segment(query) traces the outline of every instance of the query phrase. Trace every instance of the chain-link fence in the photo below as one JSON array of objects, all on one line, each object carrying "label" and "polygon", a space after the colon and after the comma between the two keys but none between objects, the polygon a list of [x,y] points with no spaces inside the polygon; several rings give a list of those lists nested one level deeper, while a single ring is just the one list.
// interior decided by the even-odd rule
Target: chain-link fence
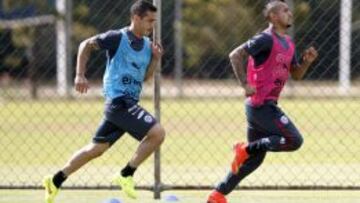
[{"label": "chain-link fence", "polygon": [[[1,29],[0,34],[0,141],[2,148],[0,156],[0,188],[39,187],[43,176],[57,171],[77,149],[88,143],[102,117],[101,79],[105,66],[105,52],[94,53],[88,65],[87,77],[92,82],[89,94],[80,96],[71,89],[72,83],[64,84],[73,79],[77,48],[81,40],[110,29],[117,29],[129,24],[129,7],[133,1],[89,0],[72,1],[72,6],[56,5],[56,1],[20,1],[2,0],[0,4]],[[265,28],[266,24],[261,14],[264,4],[263,0],[179,0],[175,1],[162,1],[162,42],[166,51],[162,64],[161,97],[161,121],[167,132],[167,138],[160,151],[161,159],[160,171],[163,188],[209,188],[222,179],[228,170],[232,155],[231,146],[236,141],[246,139],[246,122],[244,114],[242,91],[235,80],[227,57],[230,51],[250,37]],[[292,153],[270,153],[261,167],[239,185],[254,188],[264,187],[277,188],[360,188],[360,133],[359,97],[360,89],[358,81],[360,56],[359,51],[360,29],[359,2],[347,0],[295,0],[289,2],[294,11],[295,23],[290,32],[293,36],[299,52],[311,44],[319,50],[319,58],[302,82],[290,82],[286,88],[280,103],[304,135],[305,143],[299,151]],[[65,183],[64,187],[109,187],[112,175],[118,172],[129,160],[138,143],[129,136],[125,136],[104,155],[87,165],[75,174]],[[140,187],[152,188],[154,184],[154,162],[152,157],[140,167],[135,179]],[[144,84],[142,105],[154,114],[153,95],[153,83]],[[62,44],[71,39],[69,45]],[[69,9],[65,13],[61,8]]]}]

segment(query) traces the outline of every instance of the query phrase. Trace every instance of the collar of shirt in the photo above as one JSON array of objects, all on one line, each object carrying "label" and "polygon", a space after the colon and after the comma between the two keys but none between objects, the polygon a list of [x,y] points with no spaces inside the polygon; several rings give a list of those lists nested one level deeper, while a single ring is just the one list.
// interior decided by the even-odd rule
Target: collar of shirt
[{"label": "collar of shirt", "polygon": [[126,34],[127,33],[130,44],[137,43],[142,43],[144,39],[142,38],[144,37],[139,38],[136,36],[135,35],[135,34],[128,29],[127,30]]}]

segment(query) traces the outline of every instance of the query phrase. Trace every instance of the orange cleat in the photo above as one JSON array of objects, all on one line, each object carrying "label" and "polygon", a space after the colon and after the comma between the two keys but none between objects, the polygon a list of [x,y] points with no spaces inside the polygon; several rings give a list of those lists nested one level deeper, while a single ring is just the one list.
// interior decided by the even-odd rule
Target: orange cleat
[{"label": "orange cleat", "polygon": [[246,150],[247,144],[243,143],[238,143],[234,145],[234,150],[235,156],[231,166],[231,169],[233,174],[237,174],[239,170],[239,169],[247,159],[248,159],[249,155]]},{"label": "orange cleat", "polygon": [[208,203],[227,203],[227,201],[224,195],[219,192],[215,190],[209,195],[207,202]]}]

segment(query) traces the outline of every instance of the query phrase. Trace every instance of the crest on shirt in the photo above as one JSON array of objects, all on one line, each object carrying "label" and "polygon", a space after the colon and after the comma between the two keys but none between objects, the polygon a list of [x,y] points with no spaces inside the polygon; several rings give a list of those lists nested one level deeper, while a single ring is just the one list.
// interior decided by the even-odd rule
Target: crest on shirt
[{"label": "crest on shirt", "polygon": [[287,125],[289,123],[289,119],[284,115],[282,117],[281,115],[280,121],[282,124]]}]

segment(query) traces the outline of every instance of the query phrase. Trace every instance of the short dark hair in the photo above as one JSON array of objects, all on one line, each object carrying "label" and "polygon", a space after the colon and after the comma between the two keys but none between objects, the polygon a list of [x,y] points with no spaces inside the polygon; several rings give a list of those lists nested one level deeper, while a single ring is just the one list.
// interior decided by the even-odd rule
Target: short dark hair
[{"label": "short dark hair", "polygon": [[131,16],[137,15],[141,17],[144,17],[146,15],[147,11],[154,12],[158,11],[157,10],[157,9],[151,2],[144,0],[138,0],[131,6],[130,11]]},{"label": "short dark hair", "polygon": [[286,1],[284,0],[267,0],[265,5],[273,2],[278,1],[286,3]]},{"label": "short dark hair", "polygon": [[276,3],[281,2],[286,3],[286,1],[284,0],[267,0],[267,1],[264,8],[263,13],[264,16],[267,20],[269,17],[270,12],[275,11],[277,10],[277,6],[278,4]]}]

